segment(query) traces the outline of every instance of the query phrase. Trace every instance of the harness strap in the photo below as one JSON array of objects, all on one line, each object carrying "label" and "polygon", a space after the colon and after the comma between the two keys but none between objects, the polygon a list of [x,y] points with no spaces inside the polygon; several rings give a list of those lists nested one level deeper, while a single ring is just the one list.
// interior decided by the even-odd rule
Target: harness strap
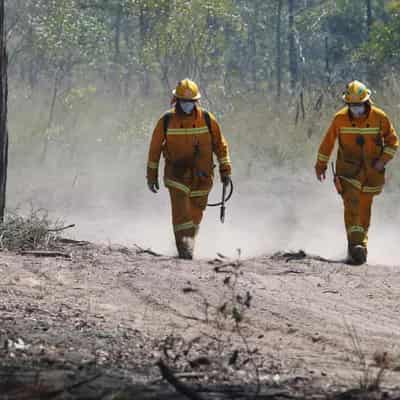
[{"label": "harness strap", "polygon": [[[163,123],[164,135],[167,135],[167,133],[170,121],[173,115],[173,113],[172,112],[168,112],[164,114],[163,119]],[[204,119],[209,132],[211,134],[212,132],[211,117],[208,111],[204,110],[203,111],[204,115]]]}]

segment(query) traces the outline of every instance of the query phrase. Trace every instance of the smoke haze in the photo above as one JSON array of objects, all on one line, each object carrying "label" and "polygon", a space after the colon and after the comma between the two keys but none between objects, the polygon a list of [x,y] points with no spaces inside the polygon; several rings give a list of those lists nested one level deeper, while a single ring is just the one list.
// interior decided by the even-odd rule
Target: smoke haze
[{"label": "smoke haze", "polygon": [[[123,104],[95,98],[76,111],[74,124],[67,122],[51,132],[47,152],[43,158],[43,133],[34,132],[43,117],[46,102],[40,103],[32,110],[32,100],[16,95],[12,99],[10,119],[11,148],[8,205],[9,209],[44,208],[54,217],[59,217],[67,223],[76,223],[78,227],[69,233],[74,238],[106,243],[136,244],[167,255],[175,254],[168,193],[164,186],[156,196],[148,191],[145,179],[146,158],[152,128],[164,108],[162,101],[139,104]],[[309,253],[332,259],[343,259],[346,253],[346,243],[343,222],[342,202],[334,189],[331,175],[323,185],[314,178],[313,167],[317,146],[335,109],[334,105],[328,109],[322,119],[313,118],[297,126],[287,120],[263,109],[241,107],[239,112],[226,111],[220,119],[223,130],[231,146],[235,189],[234,198],[228,203],[226,224],[219,224],[219,208],[207,209],[198,238],[196,256],[212,258],[217,252],[235,258],[239,248],[244,258],[281,251],[302,249]],[[370,235],[369,260],[373,264],[400,263],[400,256],[397,252],[397,225],[400,220],[400,211],[397,205],[399,191],[395,172],[399,163],[395,160],[390,167],[389,182],[384,193],[375,199]],[[221,187],[217,176],[210,200],[215,201],[220,198]]]}]

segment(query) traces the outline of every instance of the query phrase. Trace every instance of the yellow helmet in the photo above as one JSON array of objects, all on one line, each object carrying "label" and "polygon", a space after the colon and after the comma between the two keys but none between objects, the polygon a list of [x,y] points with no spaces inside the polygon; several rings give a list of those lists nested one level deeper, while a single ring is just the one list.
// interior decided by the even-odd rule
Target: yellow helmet
[{"label": "yellow helmet", "polygon": [[346,86],[346,91],[344,92],[342,97],[345,103],[363,103],[369,100],[371,96],[371,92],[366,86],[366,85],[359,81],[355,80],[351,82]]},{"label": "yellow helmet", "polygon": [[196,83],[189,79],[184,79],[178,83],[176,89],[172,91],[175,98],[185,100],[190,100],[194,101],[200,99],[201,95],[198,87]]}]

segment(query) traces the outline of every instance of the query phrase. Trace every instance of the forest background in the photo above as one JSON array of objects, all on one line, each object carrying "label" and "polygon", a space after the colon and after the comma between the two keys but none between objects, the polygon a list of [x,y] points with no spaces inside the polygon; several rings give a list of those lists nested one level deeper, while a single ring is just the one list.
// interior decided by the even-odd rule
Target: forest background
[{"label": "forest background", "polygon": [[[96,219],[113,214],[113,219],[107,229],[116,224],[115,215],[125,209],[139,214],[148,213],[149,203],[154,207],[145,188],[145,171],[148,143],[154,125],[159,117],[169,106],[171,91],[180,79],[188,77],[199,83],[203,95],[202,105],[216,114],[231,145],[235,182],[240,183],[238,191],[266,196],[293,195],[310,187],[317,146],[335,111],[342,106],[341,95],[347,82],[353,79],[363,80],[373,91],[374,101],[388,113],[396,127],[400,127],[400,88],[398,67],[400,63],[400,1],[371,0],[6,0],[7,33],[9,52],[9,98],[10,164],[8,207],[24,207],[29,203],[69,216],[81,214]],[[391,167],[386,192],[396,194],[400,188],[400,173],[396,167]],[[311,206],[315,198],[309,195],[302,199]],[[283,213],[287,224],[297,217]],[[147,230],[144,222],[139,229]],[[166,195],[162,204],[167,207]]]}]

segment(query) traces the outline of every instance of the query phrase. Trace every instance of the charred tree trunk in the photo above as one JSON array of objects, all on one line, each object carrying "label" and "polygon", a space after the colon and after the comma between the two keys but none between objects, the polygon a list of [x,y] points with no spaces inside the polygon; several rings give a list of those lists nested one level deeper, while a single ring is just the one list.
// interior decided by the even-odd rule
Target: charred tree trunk
[{"label": "charred tree trunk", "polygon": [[8,64],[6,40],[4,14],[5,9],[4,4],[4,0],[0,0],[0,71],[1,75],[0,82],[0,221],[3,221],[5,212],[6,192],[8,161],[8,141],[7,118],[7,113],[8,109],[7,105],[8,99],[8,83],[7,68]]},{"label": "charred tree trunk", "polygon": [[289,33],[288,37],[289,47],[289,61],[290,83],[290,87],[293,92],[298,80],[298,64],[296,46],[295,37],[294,14],[294,0],[288,0]]},{"label": "charred tree trunk", "polygon": [[281,32],[281,20],[282,12],[283,0],[278,0],[277,14],[276,19],[276,76],[276,96],[279,104],[281,96],[282,80],[282,55]]}]

